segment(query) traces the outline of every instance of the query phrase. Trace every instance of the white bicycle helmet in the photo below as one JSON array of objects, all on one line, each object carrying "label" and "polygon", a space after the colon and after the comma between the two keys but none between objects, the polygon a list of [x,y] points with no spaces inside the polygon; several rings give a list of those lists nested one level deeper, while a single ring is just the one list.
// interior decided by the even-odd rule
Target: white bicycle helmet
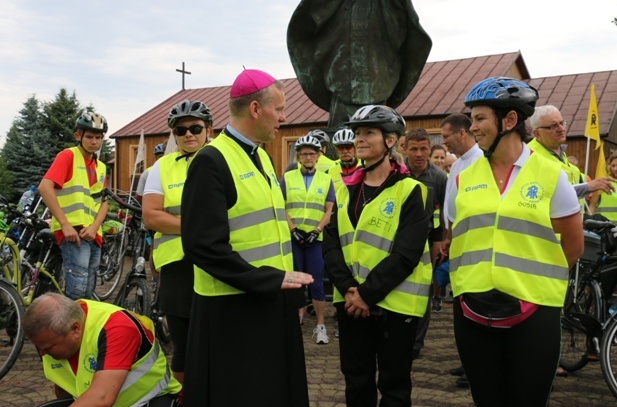
[{"label": "white bicycle helmet", "polygon": [[294,147],[296,151],[298,151],[303,147],[310,147],[316,150],[316,151],[320,151],[321,149],[321,145],[320,141],[309,133],[309,134],[306,135],[302,137],[297,140]]},{"label": "white bicycle helmet", "polygon": [[337,131],[334,135],[332,140],[332,144],[336,146],[343,145],[347,145],[354,144],[355,134],[351,129],[345,128]]},{"label": "white bicycle helmet", "polygon": [[324,143],[328,143],[330,142],[330,138],[326,132],[322,130],[316,129],[308,132],[307,135],[313,136],[314,137],[318,139],[323,146]]}]

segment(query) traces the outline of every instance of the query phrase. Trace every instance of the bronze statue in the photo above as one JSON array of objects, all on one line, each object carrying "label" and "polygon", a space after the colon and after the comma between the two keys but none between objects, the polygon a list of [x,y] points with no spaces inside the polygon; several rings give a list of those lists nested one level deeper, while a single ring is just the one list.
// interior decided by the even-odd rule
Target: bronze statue
[{"label": "bronze statue", "polygon": [[398,107],[409,94],[417,82],[430,51],[433,42],[420,25],[418,17],[410,0],[301,0],[290,21],[287,35],[288,49],[291,61],[302,88],[313,103],[330,113],[329,127],[334,127],[347,120],[359,107],[369,104],[384,104],[394,108]]}]

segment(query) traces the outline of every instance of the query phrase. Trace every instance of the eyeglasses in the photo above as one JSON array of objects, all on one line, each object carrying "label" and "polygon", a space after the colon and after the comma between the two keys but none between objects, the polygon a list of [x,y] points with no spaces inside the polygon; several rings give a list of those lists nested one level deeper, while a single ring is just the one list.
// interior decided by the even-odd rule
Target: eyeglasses
[{"label": "eyeglasses", "polygon": [[185,136],[188,130],[189,131],[191,132],[191,134],[196,135],[201,134],[204,128],[204,126],[200,125],[192,125],[188,127],[181,126],[177,126],[173,129],[173,133],[177,136]]},{"label": "eyeglasses", "polygon": [[299,156],[304,157],[308,157],[312,158],[316,156],[318,154],[314,153],[300,153]]},{"label": "eyeglasses", "polygon": [[537,129],[545,129],[550,131],[554,131],[558,129],[560,127],[566,128],[568,124],[567,125],[567,121],[563,120],[555,124],[553,124],[549,126],[538,126]]}]

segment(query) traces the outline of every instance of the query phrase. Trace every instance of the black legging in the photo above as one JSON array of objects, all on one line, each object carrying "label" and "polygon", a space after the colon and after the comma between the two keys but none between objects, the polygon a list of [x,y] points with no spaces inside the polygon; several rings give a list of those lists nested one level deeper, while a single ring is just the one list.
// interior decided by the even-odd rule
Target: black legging
[{"label": "black legging", "polygon": [[488,328],[463,316],[459,300],[454,298],[454,324],[456,343],[464,369],[469,381],[474,402],[478,407],[491,406],[547,406],[560,355],[561,330],[560,321],[560,308],[540,306],[533,315],[517,326],[510,328]]}]

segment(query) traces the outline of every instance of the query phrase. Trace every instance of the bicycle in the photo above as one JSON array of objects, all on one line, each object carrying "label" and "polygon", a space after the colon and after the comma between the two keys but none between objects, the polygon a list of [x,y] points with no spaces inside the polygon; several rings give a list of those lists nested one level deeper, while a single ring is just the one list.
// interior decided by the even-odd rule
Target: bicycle
[{"label": "bicycle", "polygon": [[95,287],[95,291],[100,299],[105,300],[109,298],[115,290],[119,283],[123,272],[124,264],[124,257],[126,253],[128,245],[128,234],[122,223],[118,221],[118,216],[113,214],[107,214],[106,219],[103,223],[103,231],[101,251],[101,260],[97,276],[97,283]]},{"label": "bicycle", "polygon": [[6,375],[15,363],[21,351],[24,341],[24,333],[22,321],[25,313],[25,309],[21,299],[13,284],[0,276],[0,380]]},{"label": "bicycle", "polygon": [[127,209],[132,212],[131,220],[139,224],[138,232],[134,239],[131,252],[132,260],[132,266],[124,281],[114,301],[114,304],[142,315],[150,317],[151,313],[151,296],[145,272],[145,263],[148,252],[146,245],[147,230],[143,225],[141,218],[142,211],[140,207],[127,203],[107,188],[103,192],[104,196],[109,197],[118,203],[122,208]]},{"label": "bicycle", "polygon": [[567,371],[575,371],[581,369],[591,360],[599,360],[606,382],[613,393],[617,398],[617,381],[612,366],[617,367],[617,314],[610,316],[608,310],[617,281],[617,241],[610,230],[615,226],[612,222],[588,219],[584,221],[585,233],[585,252],[577,264],[570,272],[570,278],[561,320],[562,328],[562,352],[559,364]]}]

